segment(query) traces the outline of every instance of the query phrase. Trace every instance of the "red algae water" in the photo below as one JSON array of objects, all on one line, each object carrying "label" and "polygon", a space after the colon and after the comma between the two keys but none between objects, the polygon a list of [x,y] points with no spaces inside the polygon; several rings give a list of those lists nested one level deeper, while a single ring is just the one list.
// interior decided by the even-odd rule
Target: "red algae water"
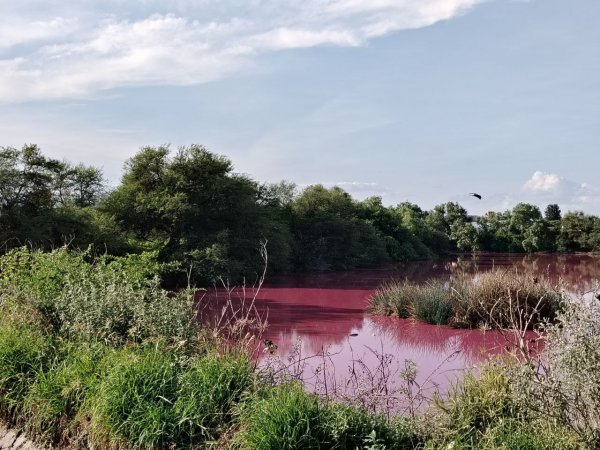
[{"label": "red algae water", "polygon": [[[432,279],[448,279],[457,265],[466,270],[484,271],[500,267],[536,273],[555,281],[562,280],[573,295],[579,295],[593,288],[600,277],[600,258],[584,255],[529,255],[486,254],[473,257],[432,261],[420,261],[407,264],[341,272],[321,273],[271,277],[258,292],[248,289],[245,298],[255,298],[256,309],[267,321],[268,327],[262,338],[270,340],[274,345],[266,346],[262,354],[263,364],[273,364],[275,357],[280,366],[289,365],[291,369],[300,370],[308,389],[321,391],[345,389],[360,377],[374,379],[380,375],[384,360],[388,376],[401,384],[400,375],[408,360],[414,362],[417,372],[416,383],[425,392],[436,390],[447,392],[449,385],[468,370],[475,369],[490,356],[502,353],[508,344],[506,337],[497,331],[467,330],[426,324],[410,320],[372,315],[366,311],[369,297],[377,287],[386,282],[400,280],[422,283]],[[208,293],[201,300],[213,314],[219,310],[216,295]],[[234,292],[233,297],[240,296],[239,290]]]}]

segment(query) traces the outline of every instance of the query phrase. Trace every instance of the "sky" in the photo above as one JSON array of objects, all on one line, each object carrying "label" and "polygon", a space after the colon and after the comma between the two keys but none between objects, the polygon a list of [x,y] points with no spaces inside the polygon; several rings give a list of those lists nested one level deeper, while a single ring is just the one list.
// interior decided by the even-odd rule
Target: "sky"
[{"label": "sky", "polygon": [[[600,3],[595,0],[19,0],[0,0],[0,147],[35,143],[49,156],[102,167],[110,185],[118,184],[124,162],[143,146],[169,144],[172,148],[197,143],[232,159],[236,172],[248,174],[260,182],[295,181],[300,187],[312,184],[338,185],[359,199],[378,194],[387,205],[409,200],[426,209],[448,201],[459,201],[471,214],[507,209],[522,201],[537,204],[559,203],[561,209],[600,213]],[[468,195],[470,191],[482,194],[482,201]]]}]

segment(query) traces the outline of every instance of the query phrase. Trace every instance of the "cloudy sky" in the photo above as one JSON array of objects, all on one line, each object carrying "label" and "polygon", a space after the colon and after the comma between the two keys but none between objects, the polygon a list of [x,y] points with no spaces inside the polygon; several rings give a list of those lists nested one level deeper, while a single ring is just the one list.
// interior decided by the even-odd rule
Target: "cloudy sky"
[{"label": "cloudy sky", "polygon": [[[460,201],[471,213],[509,208],[519,201],[560,204],[562,208],[600,214],[600,2],[594,0],[257,0],[0,0],[0,145],[19,147],[25,143],[37,143],[50,156],[102,166],[109,181],[117,184],[124,161],[144,145],[200,143],[231,158],[237,170],[262,181],[292,180],[300,184],[338,184],[359,198],[380,194],[387,205],[408,200],[427,208],[446,201]],[[480,201],[467,195],[475,190],[485,197]]]}]

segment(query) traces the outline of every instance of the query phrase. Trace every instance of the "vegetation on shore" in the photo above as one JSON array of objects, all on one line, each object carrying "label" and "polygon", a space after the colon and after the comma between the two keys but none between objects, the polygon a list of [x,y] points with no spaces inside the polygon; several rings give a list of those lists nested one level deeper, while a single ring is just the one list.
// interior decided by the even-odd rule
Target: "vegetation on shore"
[{"label": "vegetation on shore", "polygon": [[472,275],[461,273],[455,274],[450,281],[433,280],[423,285],[407,282],[391,282],[380,287],[369,299],[369,310],[377,314],[392,315],[403,318],[412,318],[436,325],[450,325],[456,327],[506,328],[518,323],[525,324],[528,329],[539,323],[552,322],[567,298],[567,294],[558,286],[553,286],[547,278],[536,275],[519,272],[513,269],[495,269],[488,272],[483,272]]},{"label": "vegetation on shore", "polygon": [[528,353],[526,346],[516,346],[514,355],[491,364],[478,375],[469,375],[445,398],[436,400],[428,409],[403,418],[366,409],[348,397],[343,404],[331,398],[305,392],[293,378],[272,375],[256,366],[251,354],[252,341],[241,339],[224,343],[214,330],[207,330],[191,319],[196,312],[188,290],[175,295],[160,288],[155,274],[161,270],[155,254],[100,258],[62,248],[48,253],[19,248],[0,258],[0,417],[42,444],[74,448],[123,449],[213,448],[290,450],[297,449],[495,449],[499,450],[596,448],[600,443],[600,377],[600,306],[581,303],[566,304],[540,337],[547,343],[543,356]]},{"label": "vegetation on shore", "polygon": [[0,253],[24,245],[48,250],[67,244],[74,248],[86,249],[91,245],[94,253],[118,256],[154,251],[161,266],[162,281],[172,286],[186,286],[189,281],[200,286],[222,276],[231,280],[252,279],[261,268],[255,255],[260,242],[267,239],[269,248],[269,271],[280,272],[342,269],[431,257],[455,251],[529,252],[540,251],[600,251],[600,218],[577,212],[562,214],[557,204],[550,204],[542,214],[537,206],[522,203],[505,212],[489,212],[479,217],[470,216],[460,204],[447,202],[427,211],[410,202],[385,207],[378,196],[357,201],[339,187],[309,186],[300,192],[292,182],[260,183],[245,175],[235,173],[231,161],[198,145],[181,148],[174,152],[167,147],[144,147],[126,163],[120,184],[112,189],[107,186],[99,169],[47,158],[36,145],[26,145],[22,149],[0,148]]}]

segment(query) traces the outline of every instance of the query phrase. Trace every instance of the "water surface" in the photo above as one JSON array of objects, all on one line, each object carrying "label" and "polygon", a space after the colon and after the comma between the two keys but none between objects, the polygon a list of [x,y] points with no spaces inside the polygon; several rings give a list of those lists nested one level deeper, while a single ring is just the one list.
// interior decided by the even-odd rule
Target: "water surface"
[{"label": "water surface", "polygon": [[[379,285],[392,280],[405,280],[422,283],[432,279],[448,279],[458,266],[467,270],[485,271],[497,267],[531,272],[548,277],[554,282],[562,280],[574,296],[594,288],[596,280],[600,279],[600,259],[589,255],[529,255],[485,254],[478,257],[415,262],[407,264],[349,271],[273,277],[266,282],[257,294],[248,288],[246,298],[256,295],[255,304],[259,312],[269,322],[264,338],[269,339],[278,347],[273,357],[266,349],[263,359],[277,357],[280,363],[292,363],[302,360],[305,382],[317,390],[322,390],[328,376],[332,377],[327,388],[332,389],[332,383],[342,387],[361,370],[362,376],[375,378],[383,357],[387,358],[391,377],[399,378],[407,360],[414,361],[418,370],[417,382],[428,390],[438,387],[443,391],[466,370],[472,369],[492,355],[502,352],[507,344],[506,337],[497,331],[461,330],[421,323],[411,320],[376,316],[366,312],[368,298]],[[204,301],[211,301],[208,295]]]}]

